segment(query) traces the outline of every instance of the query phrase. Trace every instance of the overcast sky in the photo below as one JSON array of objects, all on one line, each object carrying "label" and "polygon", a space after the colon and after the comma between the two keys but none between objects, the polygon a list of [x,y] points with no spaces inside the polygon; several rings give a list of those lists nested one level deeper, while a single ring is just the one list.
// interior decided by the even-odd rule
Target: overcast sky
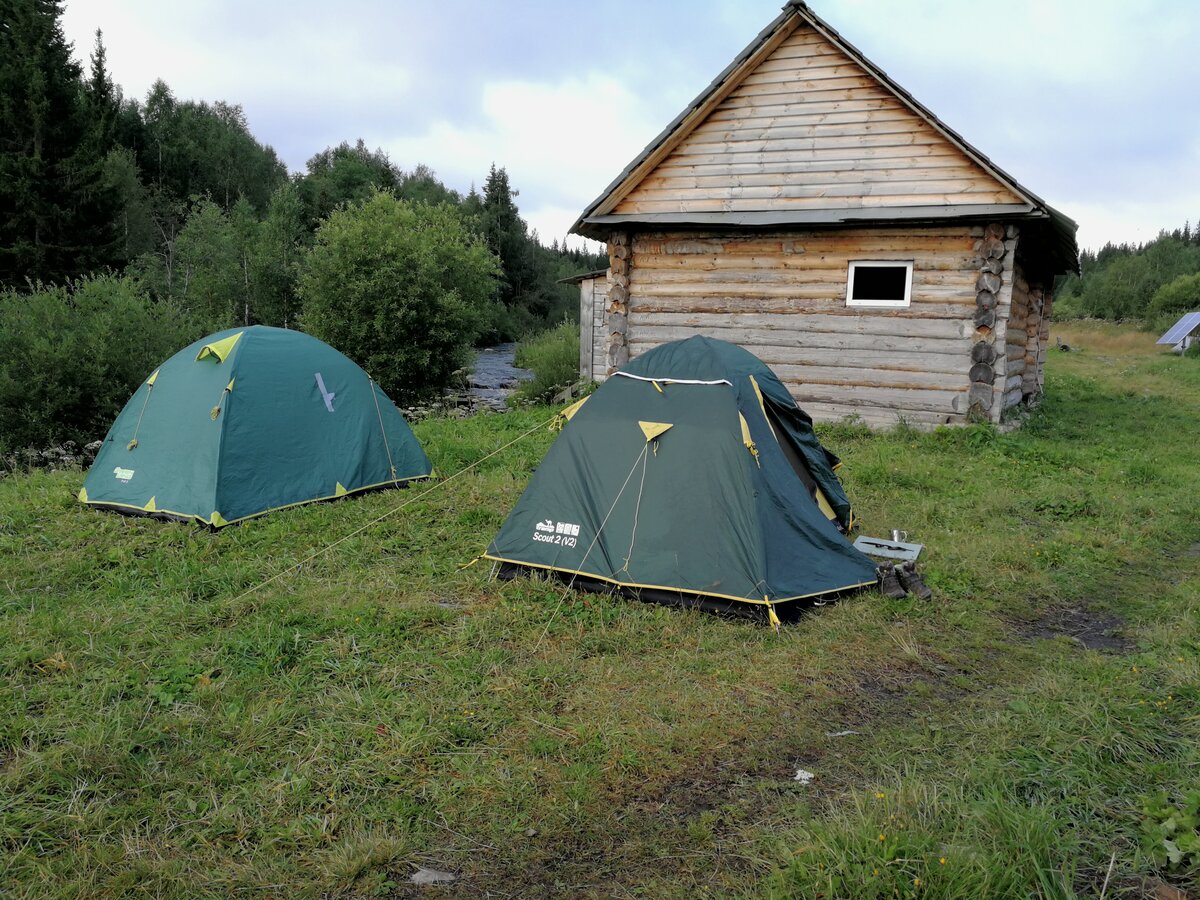
[{"label": "overcast sky", "polygon": [[[405,170],[424,162],[456,190],[481,184],[492,161],[507,168],[523,215],[545,242],[562,237],[580,212],[671,119],[779,12],[782,0],[508,0],[178,0],[67,0],[63,26],[85,62],[97,28],[103,29],[110,69],[127,96],[144,97],[155,78],[163,78],[178,97],[240,103],[257,138],[273,146],[292,171],[302,171],[309,156],[330,145],[361,137]],[[954,0],[813,0],[813,9],[955,130],[1021,182],[1080,223],[1080,246],[1150,239],[1161,229],[1200,219],[1200,57],[1200,3],[1189,0],[1010,0],[1004,3],[972,4]]]}]

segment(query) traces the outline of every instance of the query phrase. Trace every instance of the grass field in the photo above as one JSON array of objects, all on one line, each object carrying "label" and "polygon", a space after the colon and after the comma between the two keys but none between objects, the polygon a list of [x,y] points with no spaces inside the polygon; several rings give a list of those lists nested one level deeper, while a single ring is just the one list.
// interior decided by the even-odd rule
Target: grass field
[{"label": "grass field", "polygon": [[[1134,330],[1081,327],[1060,332],[1081,353],[1051,353],[1046,402],[1019,431],[1005,435],[986,428],[874,434],[847,425],[825,429],[866,534],[904,527],[928,546],[925,567],[936,597],[929,604],[861,595],[813,611],[778,635],[756,624],[564,590],[550,582],[489,583],[486,565],[458,568],[482,551],[553,438],[543,429],[431,493],[391,492],[278,513],[219,533],[95,512],[75,503],[81,473],[35,474],[0,481],[0,888],[3,896],[406,896],[409,892],[457,896],[1142,897],[1200,888],[1194,817],[1200,786],[1200,362],[1162,354]],[[428,420],[416,428],[441,473],[453,473],[547,418],[544,408],[464,421]],[[405,501],[405,509],[252,594],[245,591]],[[408,883],[419,865],[455,874],[453,884],[422,889]],[[808,786],[793,780],[798,767],[816,774]]]}]

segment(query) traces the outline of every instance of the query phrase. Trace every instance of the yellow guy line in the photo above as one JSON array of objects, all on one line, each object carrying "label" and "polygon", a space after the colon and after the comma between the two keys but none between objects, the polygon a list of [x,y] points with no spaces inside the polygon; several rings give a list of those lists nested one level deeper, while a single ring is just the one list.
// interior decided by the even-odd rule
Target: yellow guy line
[{"label": "yellow guy line", "polygon": [[335,541],[315,551],[299,562],[291,564],[279,572],[234,597],[230,602],[235,604],[244,598],[279,579],[294,569],[298,570],[313,560],[348,540],[369,529],[444,485],[475,468],[482,463],[539,430],[547,426],[558,414],[537,424],[525,432],[450,476],[434,483],[420,493]]}]

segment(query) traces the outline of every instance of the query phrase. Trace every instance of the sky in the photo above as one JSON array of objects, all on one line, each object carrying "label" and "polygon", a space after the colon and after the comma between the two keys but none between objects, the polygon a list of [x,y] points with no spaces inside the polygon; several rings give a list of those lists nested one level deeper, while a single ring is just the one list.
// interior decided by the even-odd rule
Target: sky
[{"label": "sky", "polygon": [[[328,146],[361,138],[405,170],[425,163],[449,186],[463,192],[482,184],[491,163],[507,168],[521,213],[545,243],[562,239],[583,209],[779,12],[783,0],[508,0],[180,0],[66,0],[63,27],[84,63],[101,28],[111,73],[128,97],[144,98],[155,79],[164,79],[177,97],[241,104],[256,138],[274,148],[292,172],[303,171],[306,160]],[[1002,4],[970,4],[954,0],[812,0],[811,8],[953,129],[1017,180],[1078,222],[1080,247],[1150,240],[1161,230],[1200,220],[1200,97],[1195,89],[1200,41],[1200,3],[1187,0],[1009,0]]]}]

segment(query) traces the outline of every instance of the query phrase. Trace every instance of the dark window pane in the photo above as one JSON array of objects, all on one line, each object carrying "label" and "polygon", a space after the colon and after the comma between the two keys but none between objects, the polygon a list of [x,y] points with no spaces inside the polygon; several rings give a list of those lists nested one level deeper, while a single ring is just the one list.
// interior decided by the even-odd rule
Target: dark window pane
[{"label": "dark window pane", "polygon": [[906,266],[856,266],[854,270],[853,300],[904,301],[908,270]]}]

